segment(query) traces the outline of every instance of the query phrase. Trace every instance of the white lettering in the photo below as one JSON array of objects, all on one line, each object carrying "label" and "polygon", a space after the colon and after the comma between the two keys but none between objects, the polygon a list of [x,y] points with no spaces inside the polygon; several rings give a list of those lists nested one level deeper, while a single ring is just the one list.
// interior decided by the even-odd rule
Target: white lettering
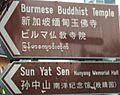
[{"label": "white lettering", "polygon": [[60,76],[69,76],[70,74],[70,70],[68,69],[62,69],[61,67],[57,67],[56,69],[57,71],[57,75]]},{"label": "white lettering", "polygon": [[20,75],[23,76],[35,76],[35,70],[33,69],[26,69],[25,67],[21,67],[20,69],[21,71]]},{"label": "white lettering", "polygon": [[25,4],[21,4],[21,12],[25,12]]},{"label": "white lettering", "polygon": [[109,70],[107,71],[99,71],[93,70],[92,73],[92,75],[96,76],[94,75],[98,76],[102,76],[107,75],[105,76],[110,75],[110,71]]},{"label": "white lettering", "polygon": [[74,75],[83,77],[86,76],[90,77],[91,76],[91,72],[87,71],[74,71]]},{"label": "white lettering", "polygon": [[29,38],[28,34],[28,30],[25,31],[27,32],[23,31],[22,32],[22,38],[26,39]]},{"label": "white lettering", "polygon": [[36,13],[49,14],[53,14],[53,8],[51,7],[43,7],[29,6],[24,5],[26,4],[21,4],[21,12],[23,13],[27,12],[25,13]]},{"label": "white lettering", "polygon": [[46,68],[44,67],[40,67],[41,76],[52,76],[52,71],[51,67]]},{"label": "white lettering", "polygon": [[115,15],[114,11],[111,11],[111,9],[105,10],[98,10],[95,8],[93,8],[93,16],[104,17],[106,19],[109,17],[115,17]]},{"label": "white lettering", "polygon": [[58,6],[58,14],[71,15],[77,15],[84,16],[88,16],[88,10],[85,6],[85,8],[77,7],[72,6],[74,7],[72,7],[70,6],[66,8],[61,7],[63,6]]}]

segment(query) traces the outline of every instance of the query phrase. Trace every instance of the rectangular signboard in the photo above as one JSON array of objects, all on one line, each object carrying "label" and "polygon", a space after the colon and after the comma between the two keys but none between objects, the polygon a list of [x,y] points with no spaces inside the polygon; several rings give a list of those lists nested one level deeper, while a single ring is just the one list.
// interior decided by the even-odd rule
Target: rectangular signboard
[{"label": "rectangular signboard", "polygon": [[30,95],[49,94],[83,94],[101,93],[119,93],[120,91],[120,64],[118,63],[110,62],[106,63],[102,62],[69,62],[71,61],[65,62],[61,61],[63,62],[58,61],[54,62],[50,61],[48,62],[42,61],[44,62],[14,62],[6,72],[3,77],[2,79],[3,81],[9,89],[14,95]]},{"label": "rectangular signboard", "polygon": [[118,22],[118,6],[114,5],[106,5],[75,3],[57,2],[43,1],[33,0],[35,1],[23,0],[15,1],[13,0],[13,1],[4,15],[2,16],[0,24],[0,31],[5,42],[9,48],[12,53],[14,57],[30,57],[28,58],[35,57],[53,57],[51,58],[60,57],[73,58],[88,57],[118,57],[120,56],[118,39],[119,35],[118,36],[119,30],[118,32],[119,27]]}]

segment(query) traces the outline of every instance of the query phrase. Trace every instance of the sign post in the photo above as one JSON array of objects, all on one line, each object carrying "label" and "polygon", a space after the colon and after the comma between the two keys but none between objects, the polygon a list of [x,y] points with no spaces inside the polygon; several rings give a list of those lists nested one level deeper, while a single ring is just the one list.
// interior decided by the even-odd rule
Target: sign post
[{"label": "sign post", "polygon": [[44,61],[42,62],[13,62],[9,69],[6,72],[2,78],[2,80],[7,87],[8,87],[12,94],[17,95],[26,95],[31,94],[29,95],[48,94],[80,94],[87,93],[85,94],[92,93],[119,93],[120,91],[120,69],[120,65],[119,63],[115,63],[93,62],[59,62],[61,61],[51,62]]},{"label": "sign post", "polygon": [[70,3],[58,2],[40,1],[36,1],[21,0],[17,1],[13,1],[8,9],[8,10],[2,17],[0,23],[0,32],[4,41],[12,54],[13,57],[28,58],[44,58],[70,58],[91,57],[118,57],[120,56],[118,42],[119,35],[118,37],[119,30],[118,32],[119,27],[118,22],[118,7],[115,5],[98,5],[92,4]]}]

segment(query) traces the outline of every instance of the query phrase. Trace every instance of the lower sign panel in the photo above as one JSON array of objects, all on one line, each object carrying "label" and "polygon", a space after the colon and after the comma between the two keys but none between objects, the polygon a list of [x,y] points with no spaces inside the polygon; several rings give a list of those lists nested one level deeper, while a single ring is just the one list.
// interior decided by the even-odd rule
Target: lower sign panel
[{"label": "lower sign panel", "polygon": [[19,94],[26,95],[30,95],[49,94],[72,94],[91,93],[119,93],[120,91],[120,64],[118,63],[112,63],[90,62],[86,63],[82,62],[14,62],[8,70],[4,75],[2,79],[3,81],[13,94],[17,95]]}]

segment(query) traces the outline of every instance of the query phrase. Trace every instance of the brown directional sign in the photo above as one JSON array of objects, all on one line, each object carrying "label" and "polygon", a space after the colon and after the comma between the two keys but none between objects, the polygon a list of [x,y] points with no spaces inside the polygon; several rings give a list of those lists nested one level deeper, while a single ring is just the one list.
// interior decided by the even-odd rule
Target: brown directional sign
[{"label": "brown directional sign", "polygon": [[52,62],[14,62],[7,71],[4,75],[2,79],[13,95],[30,95],[49,94],[73,94],[92,93],[119,93],[120,91],[120,64],[118,63],[110,63],[98,62],[100,63],[94,62],[89,63],[77,62],[54,62],[50,61]]},{"label": "brown directional sign", "polygon": [[120,56],[118,39],[118,26],[119,28],[118,21],[118,7],[115,5],[106,5],[74,3],[59,2],[41,1],[40,1],[18,0],[20,1],[12,1],[7,11],[3,15],[0,22],[0,31],[5,42],[13,56],[14,57],[27,57],[31,58],[32,57],[53,57],[51,58],[60,57],[64,57],[68,58],[73,57],[73,58],[88,57],[118,57]]},{"label": "brown directional sign", "polygon": [[90,62],[86,63],[82,62],[62,62],[58,61],[54,62],[47,62],[43,61],[45,62],[14,62],[7,71],[2,78],[2,80],[6,85],[8,87],[12,94],[17,95],[30,95],[49,94],[69,94],[96,93],[119,93],[120,91],[120,64],[118,63],[114,63],[94,62]]}]

